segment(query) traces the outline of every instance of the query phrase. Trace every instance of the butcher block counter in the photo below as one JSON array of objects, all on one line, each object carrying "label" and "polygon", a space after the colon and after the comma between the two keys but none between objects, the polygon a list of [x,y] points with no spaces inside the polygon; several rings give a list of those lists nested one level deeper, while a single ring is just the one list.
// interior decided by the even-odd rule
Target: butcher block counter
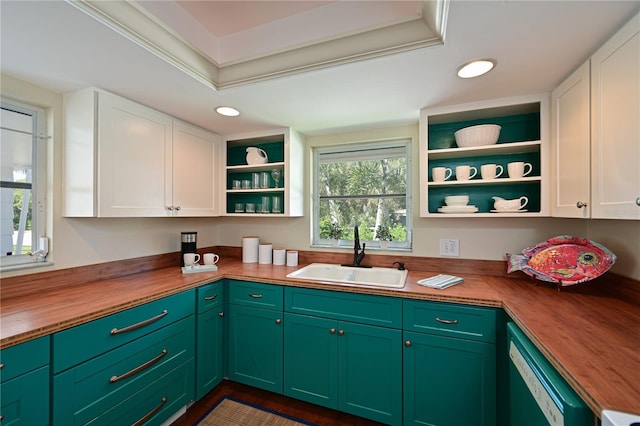
[{"label": "butcher block counter", "polygon": [[[0,324],[0,349],[56,332],[170,295],[224,278],[247,280],[291,286],[326,289],[502,308],[517,324],[598,416],[603,408],[640,414],[640,282],[609,274],[587,283],[558,290],[533,280],[520,273],[506,276],[504,262],[433,259],[421,262],[405,257],[409,272],[406,285],[401,289],[385,289],[318,283],[287,278],[287,274],[311,262],[328,262],[326,256],[305,256],[301,251],[300,266],[294,267],[242,263],[239,256],[221,256],[217,271],[185,274],[173,263],[176,257],[167,255],[159,261],[146,259],[109,263],[106,267],[94,266],[3,279]],[[464,282],[444,290],[431,289],[418,285],[417,281],[440,272],[454,274],[464,278]],[[380,263],[374,266],[390,266],[398,257],[367,256],[365,264]]]}]

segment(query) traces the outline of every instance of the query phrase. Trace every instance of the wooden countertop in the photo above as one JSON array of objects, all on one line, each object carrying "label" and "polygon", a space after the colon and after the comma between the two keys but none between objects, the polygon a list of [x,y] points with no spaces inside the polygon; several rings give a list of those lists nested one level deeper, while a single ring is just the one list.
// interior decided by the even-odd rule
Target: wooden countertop
[{"label": "wooden countertop", "polygon": [[410,270],[404,289],[381,289],[342,285],[322,284],[287,278],[286,275],[299,267],[252,264],[244,264],[237,259],[226,257],[218,263],[218,271],[182,275],[180,267],[168,267],[71,286],[51,287],[37,293],[18,294],[2,301],[2,311],[0,315],[0,348],[7,347],[99,318],[138,305],[224,278],[251,280],[282,285],[297,286],[495,307],[504,309],[598,416],[603,408],[640,414],[640,293],[637,281],[608,275],[586,284],[558,290],[532,281],[519,273],[512,278],[452,272],[465,278],[465,282],[441,291],[419,286],[416,281],[435,274]]}]

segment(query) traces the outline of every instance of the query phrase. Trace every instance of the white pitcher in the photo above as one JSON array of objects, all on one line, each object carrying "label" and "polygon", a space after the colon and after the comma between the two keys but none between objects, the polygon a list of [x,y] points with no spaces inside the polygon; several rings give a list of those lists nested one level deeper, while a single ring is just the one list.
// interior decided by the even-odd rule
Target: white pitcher
[{"label": "white pitcher", "polygon": [[245,150],[247,151],[246,160],[248,165],[256,165],[263,164],[267,163],[268,159],[267,153],[263,149],[255,147],[249,147]]}]

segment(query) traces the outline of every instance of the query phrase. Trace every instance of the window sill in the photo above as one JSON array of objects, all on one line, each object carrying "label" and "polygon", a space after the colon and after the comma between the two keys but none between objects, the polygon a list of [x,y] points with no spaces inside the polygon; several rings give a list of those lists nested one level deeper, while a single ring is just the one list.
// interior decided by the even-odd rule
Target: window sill
[{"label": "window sill", "polygon": [[[383,248],[378,245],[374,245],[370,246],[368,241],[364,252],[375,251],[375,252],[382,251],[393,251],[412,252],[412,247],[408,247],[390,246]],[[349,244],[345,244],[339,243],[338,245],[317,243],[318,244],[311,244],[310,246],[311,248],[334,249],[338,249],[353,250],[353,243]]]},{"label": "window sill", "polygon": [[37,262],[23,263],[8,265],[0,265],[0,272],[6,272],[38,268],[52,266],[55,264],[52,262],[45,261],[43,262]]}]

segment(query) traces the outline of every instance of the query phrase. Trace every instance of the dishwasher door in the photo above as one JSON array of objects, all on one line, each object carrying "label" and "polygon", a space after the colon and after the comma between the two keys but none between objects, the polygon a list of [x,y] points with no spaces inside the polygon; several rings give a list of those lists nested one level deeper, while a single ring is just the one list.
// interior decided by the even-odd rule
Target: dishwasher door
[{"label": "dishwasher door", "polygon": [[507,327],[509,362],[509,424],[513,426],[540,426],[544,425],[561,426],[594,426],[595,417],[589,408],[544,357],[518,327],[514,322],[508,322]]}]

